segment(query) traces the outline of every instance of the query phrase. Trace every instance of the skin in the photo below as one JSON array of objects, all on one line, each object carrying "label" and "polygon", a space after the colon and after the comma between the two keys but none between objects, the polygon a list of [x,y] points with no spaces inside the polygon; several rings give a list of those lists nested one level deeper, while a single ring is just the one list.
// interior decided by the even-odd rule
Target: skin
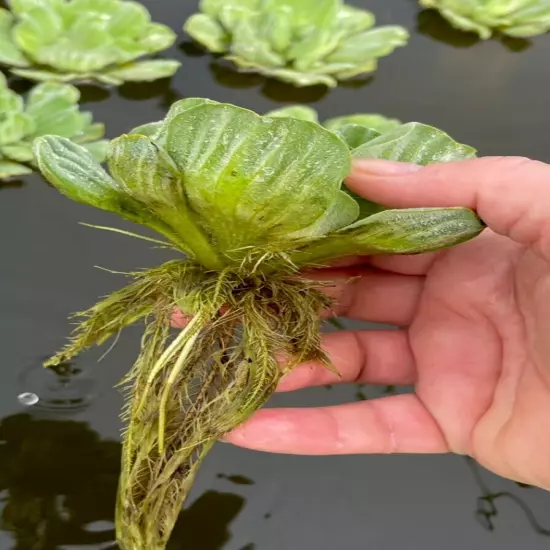
[{"label": "skin", "polygon": [[316,273],[316,277],[337,281],[332,292],[338,314],[350,318],[397,325],[399,330],[340,332],[324,336],[324,346],[341,374],[340,379],[319,364],[302,364],[284,378],[278,391],[290,391],[309,386],[350,382],[381,384],[414,385],[416,393],[322,408],[263,409],[226,438],[233,444],[263,451],[312,455],[372,453],[453,453],[470,455],[487,468],[504,477],[550,490],[550,165],[517,157],[489,157],[467,161],[421,167],[376,160],[357,163],[347,185],[354,191],[374,201],[393,207],[465,206],[474,208],[489,227],[476,239],[437,254],[402,257],[351,258],[339,267]]}]

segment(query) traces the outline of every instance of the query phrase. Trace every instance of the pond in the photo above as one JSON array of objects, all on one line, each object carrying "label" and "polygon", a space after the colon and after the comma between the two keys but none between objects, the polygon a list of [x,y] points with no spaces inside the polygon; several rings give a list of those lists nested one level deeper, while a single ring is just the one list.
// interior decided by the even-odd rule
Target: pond
[{"label": "pond", "polygon": [[[113,512],[120,456],[120,393],[112,387],[132,363],[139,343],[140,331],[129,329],[98,364],[104,350],[94,349],[52,375],[40,370],[41,361],[63,343],[68,329],[67,315],[92,305],[97,298],[124,284],[120,276],[93,268],[98,265],[118,272],[156,265],[168,257],[168,252],[150,248],[140,241],[83,227],[78,222],[132,228],[109,214],[70,202],[35,175],[0,186],[0,345],[0,550],[114,550]],[[544,549],[550,545],[550,493],[502,480],[463,458],[450,456],[389,456],[303,457],[262,454],[219,443],[207,458],[169,546],[170,550],[380,550],[404,548],[411,550],[482,548],[486,550]],[[420,13],[415,0],[376,0],[351,2],[373,10],[380,23],[403,24],[413,32],[410,45],[383,59],[374,78],[328,90],[324,88],[297,89],[256,76],[239,74],[220,66],[185,39],[180,26],[196,8],[196,1],[146,0],[153,17],[180,32],[180,43],[165,54],[182,60],[183,66],[173,79],[144,85],[127,85],[108,91],[90,86],[82,87],[84,102],[112,138],[139,124],[160,119],[173,101],[183,97],[206,97],[247,107],[262,112],[299,101],[316,107],[323,118],[357,112],[378,112],[407,121],[422,121],[442,128],[458,140],[476,146],[483,155],[524,155],[550,162],[550,34],[529,42],[493,40],[483,43],[455,31],[434,14]],[[317,388],[275,397],[271,406],[300,406],[337,404],[390,390],[352,387]]]}]

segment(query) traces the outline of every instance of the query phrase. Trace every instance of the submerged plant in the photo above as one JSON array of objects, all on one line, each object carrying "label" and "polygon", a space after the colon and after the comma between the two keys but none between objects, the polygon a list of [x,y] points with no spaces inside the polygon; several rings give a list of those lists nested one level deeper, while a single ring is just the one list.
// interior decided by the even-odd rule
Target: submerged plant
[{"label": "submerged plant", "polygon": [[135,61],[141,57],[167,49],[174,43],[176,35],[168,26],[151,22],[148,10],[141,3],[125,0],[8,0],[12,12],[0,8],[0,63],[10,66],[13,73],[24,78],[40,81],[96,81],[111,85],[119,85],[127,81],[149,81],[172,76],[180,65],[179,61],[162,59]]},{"label": "submerged plant", "polygon": [[[320,346],[320,313],[332,305],[317,283],[300,276],[300,268],[324,265],[351,254],[409,254],[446,248],[477,236],[485,227],[473,211],[465,208],[426,208],[382,211],[370,217],[341,185],[350,170],[352,156],[401,160],[423,164],[475,157],[474,149],[457,143],[438,129],[416,123],[407,124],[383,135],[374,131],[354,150],[338,135],[312,122],[288,118],[263,117],[245,109],[201,99],[185,99],[174,104],[163,121],[142,126],[110,142],[107,157],[108,174],[84,149],[65,138],[46,136],[35,141],[35,155],[42,174],[62,193],[76,201],[107,210],[157,231],[168,240],[159,242],[184,254],[154,269],[129,274],[132,282],[79,315],[81,321],[67,346],[48,362],[49,366],[64,362],[94,343],[102,343],[128,325],[142,320],[145,326],[140,355],[124,381],[129,393],[116,519],[119,544],[125,550],[163,550],[203,458],[218,439],[240,424],[268,400],[284,373],[302,361],[317,360],[334,369]],[[189,321],[179,332],[169,328],[175,307],[185,313]]]},{"label": "submerged plant", "polygon": [[528,37],[542,34],[550,30],[550,0],[420,0],[420,4],[425,7],[437,9],[452,25],[461,30],[477,33],[482,39],[489,39],[495,30],[513,37]]},{"label": "submerged plant", "polygon": [[72,139],[76,143],[84,144],[96,160],[100,161],[104,158],[107,142],[101,139],[104,133],[104,124],[93,123],[91,112],[80,112],[78,102],[81,95],[76,88],[70,85],[58,83],[45,83],[35,86],[30,92],[25,100],[9,88],[4,77],[0,72],[0,179],[18,176],[31,173],[33,160],[32,143],[35,138],[47,134],[54,134]]},{"label": "submerged plant", "polygon": [[338,81],[373,72],[377,66],[377,59],[390,54],[398,47],[407,44],[409,34],[403,27],[397,26],[374,27],[375,19],[372,13],[345,4],[340,0],[201,0],[200,5],[201,12],[190,17],[184,25],[184,30],[197,41],[213,53],[223,54],[241,70],[257,72],[299,86],[324,85],[334,87]]},{"label": "submerged plant", "polygon": [[[380,133],[384,133],[395,129],[403,124],[400,120],[389,118],[379,114],[366,113],[354,114],[331,118],[322,122],[323,126],[332,131],[338,131],[347,126],[351,125],[360,126],[375,130]],[[299,105],[295,105],[270,111],[265,115],[271,117],[287,117],[319,123],[319,117],[317,111],[311,107]]]}]

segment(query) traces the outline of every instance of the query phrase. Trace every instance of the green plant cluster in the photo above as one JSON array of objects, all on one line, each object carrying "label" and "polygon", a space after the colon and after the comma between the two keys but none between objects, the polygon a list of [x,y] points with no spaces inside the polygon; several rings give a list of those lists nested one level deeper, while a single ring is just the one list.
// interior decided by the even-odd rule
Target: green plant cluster
[{"label": "green plant cluster", "polygon": [[28,79],[40,81],[97,81],[105,84],[119,85],[127,81],[149,81],[173,75],[180,65],[177,60],[154,59],[138,60],[144,56],[157,53],[170,47],[176,39],[175,33],[167,26],[151,22],[148,10],[140,3],[127,0],[9,0],[10,10],[0,9],[0,63],[9,66],[14,74]]},{"label": "green plant cluster", "polygon": [[[321,312],[331,304],[315,282],[300,277],[298,271],[355,254],[409,254],[442,249],[474,238],[485,228],[473,210],[465,208],[424,208],[393,210],[361,200],[341,185],[351,169],[352,158],[376,158],[425,164],[473,158],[477,152],[435,128],[417,123],[399,124],[384,132],[350,123],[328,130],[316,122],[288,116],[260,116],[246,109],[201,98],[190,98],[176,102],[162,121],[143,125],[109,143],[105,170],[83,147],[59,136],[45,136],[35,140],[35,158],[44,177],[70,199],[111,212],[157,231],[165,240],[148,239],[181,252],[186,257],[131,276],[132,282],[80,315],[81,321],[67,346],[48,362],[49,366],[65,362],[94,343],[101,343],[136,321],[145,320],[145,332],[137,361],[125,379],[129,392],[122,472],[117,505],[117,538],[123,550],[164,550],[199,467],[215,441],[246,420],[269,399],[284,373],[299,362],[317,360],[334,369],[321,347],[319,328]],[[170,319],[176,306],[189,316],[189,324],[171,339]],[[277,361],[281,355],[290,359],[284,367]]]},{"label": "green plant cluster", "polygon": [[345,4],[339,0],[210,0],[201,0],[200,5],[201,12],[190,17],[184,27],[185,31],[211,52],[223,54],[241,70],[256,72],[300,86],[322,85],[336,86],[338,81],[373,72],[377,66],[377,59],[391,53],[398,47],[407,44],[409,36],[407,30],[399,26],[374,27],[375,19],[372,13]]},{"label": "green plant cluster", "polygon": [[73,85],[57,83],[44,83],[36,85],[29,93],[25,100],[8,87],[5,77],[0,72],[0,180],[32,173],[33,156],[32,145],[34,139],[45,134],[55,134],[70,139],[76,143],[83,144],[96,160],[101,161],[104,157],[107,141],[102,140],[105,125],[93,122],[91,112],[80,112],[78,104],[80,93]]},{"label": "green plant cluster", "polygon": [[550,30],[550,0],[419,0],[422,6],[435,9],[455,27],[461,30],[476,33],[483,39],[490,39],[494,32],[499,32],[512,37],[529,37],[545,33]]}]

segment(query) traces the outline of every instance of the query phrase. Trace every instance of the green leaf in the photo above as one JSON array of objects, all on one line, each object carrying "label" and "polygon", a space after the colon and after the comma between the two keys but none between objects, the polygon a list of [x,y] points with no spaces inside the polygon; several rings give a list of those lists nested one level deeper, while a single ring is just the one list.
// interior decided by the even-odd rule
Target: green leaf
[{"label": "green leaf", "polygon": [[409,38],[409,34],[404,28],[396,26],[386,26],[377,28],[352,35],[342,41],[336,50],[325,59],[329,63],[340,63],[353,62],[354,64],[361,65],[366,62],[388,55],[394,51],[397,47],[406,45]]},{"label": "green leaf", "polygon": [[298,106],[294,106],[286,107],[270,111],[265,114],[265,116],[272,117],[286,117],[318,123],[319,122],[318,115],[316,110],[310,107],[297,105]]},{"label": "green leaf", "polygon": [[32,173],[32,170],[28,167],[21,164],[4,160],[0,160],[0,179],[8,179],[8,178],[20,176]]},{"label": "green leaf", "polygon": [[238,24],[234,31],[231,48],[231,55],[227,58],[231,60],[238,59],[245,60],[247,63],[261,67],[274,68],[284,66],[285,62],[284,58],[279,54],[272,50],[268,42],[261,36],[251,20],[243,19]]},{"label": "green leaf", "polygon": [[348,147],[353,150],[380,136],[380,132],[371,128],[354,124],[349,124],[333,130],[343,141],[347,143]]},{"label": "green leaf", "polygon": [[221,53],[227,50],[229,46],[229,37],[221,25],[216,20],[205,14],[198,13],[191,16],[186,22],[184,26],[184,31],[192,37],[196,41],[204,46],[213,53]]},{"label": "green leaf", "polygon": [[18,46],[29,56],[34,57],[41,54],[41,48],[50,44],[58,38],[63,29],[63,22],[61,17],[53,10],[45,6],[39,6],[19,14],[19,21],[14,25],[13,32],[14,39]]},{"label": "green leaf", "polygon": [[181,65],[179,61],[158,59],[156,60],[143,61],[129,64],[122,68],[111,70],[106,73],[109,76],[122,81],[130,81],[134,82],[143,81],[151,81],[159,79],[171,77],[178,69]]},{"label": "green leaf", "polygon": [[414,122],[405,124],[390,132],[385,133],[378,137],[355,149],[352,153],[354,158],[374,158],[413,163],[420,165],[425,165],[433,163],[456,161],[475,157],[477,151],[473,148],[456,142],[447,134],[431,126]]},{"label": "green leaf", "polygon": [[166,150],[174,161],[183,180],[190,205],[206,232],[214,238],[223,252],[239,255],[240,247],[270,243],[276,239],[285,240],[285,235],[308,227],[322,216],[335,200],[342,180],[350,171],[350,158],[347,147],[338,137],[315,124],[288,118],[266,118],[232,105],[210,104],[192,108],[173,118],[166,130]]},{"label": "green leaf", "polygon": [[173,45],[177,38],[176,33],[168,26],[158,23],[150,23],[148,26],[146,31],[141,38],[139,45],[148,53],[156,53],[165,50]]},{"label": "green leaf", "polygon": [[17,94],[11,90],[7,88],[0,88],[0,117],[4,115],[8,112],[22,112],[24,105],[22,98]]},{"label": "green leaf", "polygon": [[128,134],[136,134],[143,135],[148,137],[152,137],[156,135],[162,126],[162,121],[158,121],[160,122],[147,123],[137,127],[133,128]]},{"label": "green leaf", "polygon": [[13,39],[12,34],[13,16],[6,10],[0,7],[0,64],[3,64],[11,66],[23,67],[28,66],[29,62],[23,53],[19,48]]},{"label": "green leaf", "polygon": [[105,160],[109,144],[109,140],[101,140],[90,143],[83,143],[83,147],[90,153],[94,161],[101,163]]},{"label": "green leaf", "polygon": [[150,22],[150,15],[147,9],[143,5],[136,2],[124,1],[126,2],[120,2],[112,12],[107,24],[107,29],[110,35],[117,37],[127,35],[131,37],[137,37],[148,32],[148,25]]},{"label": "green leaf", "polygon": [[182,188],[183,184],[172,161],[162,149],[147,137],[140,135],[128,135],[115,139],[110,143],[107,153],[107,162],[110,172],[121,187],[124,194],[145,205],[169,226],[179,237],[179,243],[185,243],[186,249],[191,250],[195,258],[204,265],[212,269],[218,268],[223,265],[206,238],[196,225],[191,214]]},{"label": "green leaf", "polygon": [[347,193],[343,191],[339,191],[334,201],[327,211],[315,222],[310,226],[299,231],[288,235],[289,239],[307,240],[321,237],[351,224],[356,221],[360,213],[360,208],[357,202]]},{"label": "green leaf", "polygon": [[9,112],[4,114],[0,119],[0,146],[4,146],[8,144],[14,144],[33,132],[35,126],[33,119],[24,113],[16,112]]},{"label": "green leaf", "polygon": [[375,130],[381,133],[387,132],[401,126],[401,120],[393,119],[377,114],[354,114],[345,116],[335,117],[327,120],[323,123],[325,127],[333,131],[336,131],[347,125],[356,125],[361,126]]},{"label": "green leaf", "polygon": [[[84,144],[90,142],[101,139],[104,135],[105,131],[105,125],[102,123],[94,123],[92,124],[85,124],[83,129],[78,135],[72,136],[72,140],[76,143],[80,144]],[[91,113],[82,113],[83,115],[87,114],[91,115]]]},{"label": "green leaf", "polygon": [[5,145],[1,147],[0,151],[1,155],[0,156],[4,156],[13,161],[25,163],[31,162],[33,159],[32,147],[30,144],[21,142],[21,143]]},{"label": "green leaf", "polygon": [[355,34],[369,29],[373,27],[375,23],[375,18],[372,13],[351,6],[343,5],[339,11],[337,17],[337,26],[339,30],[343,31],[346,35],[351,34]]},{"label": "green leaf", "polygon": [[178,243],[178,238],[169,227],[156,217],[147,207],[134,200],[124,192],[116,181],[107,174],[86,148],[75,144],[66,138],[51,135],[38,138],[34,141],[33,148],[35,162],[43,176],[60,192],[75,201],[115,213],[128,220],[148,226],[166,236],[174,242]]},{"label": "green leaf", "polygon": [[434,251],[464,242],[479,234],[485,227],[473,211],[466,208],[421,208],[417,209],[386,210],[362,220],[327,237],[299,250],[292,254],[292,260],[299,265],[323,264],[333,259],[359,254],[365,255],[384,254],[413,254]]},{"label": "green leaf", "polygon": [[44,82],[42,81],[63,82],[67,82],[80,79],[84,76],[76,73],[66,73],[64,74],[46,70],[38,69],[40,70],[28,69],[12,69],[12,73],[17,76],[30,80]]}]

